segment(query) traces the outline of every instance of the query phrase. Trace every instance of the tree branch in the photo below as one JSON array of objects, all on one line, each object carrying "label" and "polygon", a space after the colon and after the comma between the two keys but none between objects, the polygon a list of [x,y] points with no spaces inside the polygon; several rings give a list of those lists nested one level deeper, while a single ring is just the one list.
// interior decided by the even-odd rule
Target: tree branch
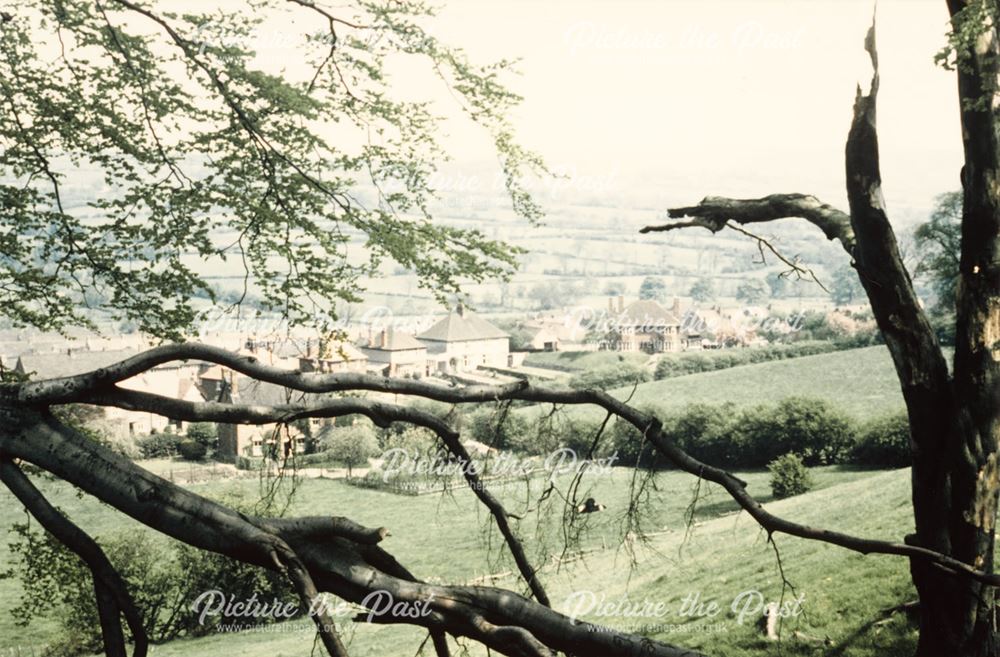
[{"label": "tree branch", "polygon": [[9,456],[0,451],[0,479],[42,526],[84,561],[91,570],[104,642],[106,657],[124,657],[126,652],[119,614],[123,615],[132,635],[134,644],[133,657],[145,657],[148,650],[148,639],[139,613],[124,581],[107,558],[100,546],[94,540],[51,505]]},{"label": "tree branch", "polygon": [[[985,583],[1000,585],[1000,576],[978,570],[941,552],[913,545],[863,538],[802,525],[770,514],[745,489],[745,482],[726,471],[701,462],[680,449],[661,428],[657,420],[602,391],[590,390],[552,390],[536,387],[525,381],[507,385],[455,387],[407,379],[395,379],[358,374],[318,374],[284,370],[260,364],[257,359],[202,345],[182,344],[157,348],[101,371],[105,374],[89,373],[56,381],[22,384],[25,389],[35,386],[32,393],[65,397],[69,390],[80,390],[77,381],[120,377],[167,361],[168,354],[178,356],[195,354],[264,380],[305,392],[372,390],[423,397],[451,403],[511,400],[563,404],[593,404],[633,425],[670,461],[685,471],[720,485],[766,530],[834,544],[863,554],[876,553],[915,557]],[[89,395],[78,393],[67,401],[119,406],[128,409],[155,412],[177,419],[262,424],[308,417],[330,417],[353,413],[365,415],[380,426],[395,421],[410,422],[448,435],[452,430],[438,417],[416,409],[354,397],[321,400],[305,404],[270,407],[186,402],[129,390],[103,388]]]},{"label": "tree branch", "polygon": [[688,227],[703,227],[715,233],[723,229],[730,220],[740,225],[773,221],[785,218],[802,218],[819,227],[830,240],[838,239],[848,254],[852,252],[855,240],[849,217],[843,212],[820,201],[816,197],[802,194],[774,194],[758,199],[736,199],[714,196],[706,197],[696,206],[674,208],[667,210],[670,218],[690,217],[691,221],[649,226],[640,229],[640,233],[661,232]]},{"label": "tree branch", "polygon": [[654,657],[695,657],[695,653],[633,635],[611,631],[594,631],[593,625],[577,622],[538,603],[508,591],[491,587],[430,585],[406,578],[399,564],[376,545],[360,545],[340,536],[316,537],[269,527],[268,520],[250,519],[139,468],[129,460],[88,439],[44,413],[0,405],[8,430],[0,433],[0,449],[14,457],[30,461],[147,525],[191,545],[270,569],[277,569],[273,556],[284,544],[295,552],[319,591],[329,591],[351,602],[362,603],[368,594],[378,591],[389,593],[398,601],[426,603],[432,613],[422,618],[387,616],[379,619],[384,622],[412,624],[473,639],[502,654],[552,657],[555,651],[590,657],[642,654]]}]

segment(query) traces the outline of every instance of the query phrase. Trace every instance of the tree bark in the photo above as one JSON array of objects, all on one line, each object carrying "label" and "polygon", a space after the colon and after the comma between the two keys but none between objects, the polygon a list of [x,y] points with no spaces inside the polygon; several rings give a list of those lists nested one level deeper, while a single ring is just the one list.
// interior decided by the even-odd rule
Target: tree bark
[{"label": "tree bark", "polygon": [[[948,2],[956,32],[964,21],[979,36],[958,48],[957,70],[965,164],[962,172],[963,208],[953,384],[955,407],[950,415],[951,431],[941,433],[937,444],[913,461],[914,507],[917,530],[914,541],[929,548],[943,551],[978,568],[993,571],[995,525],[1000,476],[997,451],[1000,438],[1000,278],[1000,144],[997,137],[998,34],[995,19],[976,20],[965,11],[969,3],[955,0]],[[920,636],[917,657],[951,654],[966,657],[986,657],[1000,654],[1000,639],[996,618],[996,589],[977,582],[949,577],[915,560],[910,569],[920,597]],[[987,13],[997,17],[1000,7],[994,0],[986,1]],[[936,411],[947,414],[947,400],[937,400]]]}]

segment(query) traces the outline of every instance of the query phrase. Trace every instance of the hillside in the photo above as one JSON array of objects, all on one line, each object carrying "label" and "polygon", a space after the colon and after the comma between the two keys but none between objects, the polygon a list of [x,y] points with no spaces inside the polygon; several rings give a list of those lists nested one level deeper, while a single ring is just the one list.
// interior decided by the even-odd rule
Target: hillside
[{"label": "hillside", "polygon": [[[738,624],[727,610],[733,597],[746,590],[759,590],[770,599],[781,597],[773,550],[760,532],[718,488],[702,484],[692,534],[685,539],[685,511],[692,499],[695,481],[683,473],[660,473],[645,507],[644,530],[652,535],[647,548],[637,546],[637,567],[628,578],[628,556],[622,548],[622,510],[627,507],[630,470],[621,468],[608,477],[590,479],[582,492],[608,505],[608,512],[589,517],[582,545],[597,550],[557,571],[550,565],[542,570],[554,602],[565,610],[571,593],[592,590],[614,599],[661,601],[675,613],[683,596],[699,592],[703,601],[715,599],[726,608],[713,623],[718,631],[706,631],[701,624],[683,618],[639,619],[644,624],[680,624],[651,634],[661,639],[711,649],[712,654],[760,655],[756,630]],[[332,480],[304,481],[293,502],[292,514],[349,508],[357,521],[388,526],[394,535],[384,544],[417,574],[446,581],[461,581],[509,568],[493,554],[485,571],[489,551],[483,546],[483,511],[469,494],[401,499],[384,493],[357,489]],[[905,561],[884,557],[863,558],[840,549],[777,536],[788,578],[806,598],[805,615],[788,626],[813,637],[829,636],[838,646],[880,610],[910,598]],[[800,497],[773,503],[773,509],[797,520],[888,538],[900,538],[912,525],[908,507],[908,474],[904,471],[877,473],[827,468],[816,471],[818,489]],[[173,657],[239,653],[247,657],[303,654],[311,643],[309,622],[296,621],[265,627],[264,631],[177,641],[155,648],[158,655]],[[412,655],[423,635],[413,628],[352,626],[351,655]],[[44,484],[54,501],[87,529],[98,534],[130,530],[135,524],[58,484]],[[12,626],[9,614],[18,593],[10,580],[0,581],[0,633],[10,645],[34,646],[57,630],[51,621],[35,621],[28,629]],[[875,633],[864,633],[844,655],[905,654],[909,647],[909,629],[901,619],[895,619]],[[529,516],[521,528],[531,552],[559,550],[559,537],[552,518]],[[244,481],[199,486],[199,490],[211,495],[256,494],[258,482]],[[745,476],[753,492],[767,500],[767,475],[751,472]],[[16,504],[0,505],[0,524],[6,526],[21,516]],[[502,491],[514,511],[525,493],[520,486]],[[585,617],[604,626],[634,623],[636,619]],[[858,592],[856,582],[877,579],[884,583],[875,591]],[[517,579],[504,577],[498,585],[518,588]],[[6,562],[6,545],[0,553]]]},{"label": "hillside", "polygon": [[[609,391],[620,399],[630,398],[632,404],[670,410],[691,403],[720,404],[729,401],[741,407],[777,401],[790,396],[809,396],[828,400],[837,407],[862,420],[903,409],[903,401],[889,353],[883,345],[797,358],[747,365],[671,378]],[[573,408],[566,411],[602,417],[598,410],[590,408]],[[520,409],[522,413],[532,415],[538,412],[536,407]]]}]

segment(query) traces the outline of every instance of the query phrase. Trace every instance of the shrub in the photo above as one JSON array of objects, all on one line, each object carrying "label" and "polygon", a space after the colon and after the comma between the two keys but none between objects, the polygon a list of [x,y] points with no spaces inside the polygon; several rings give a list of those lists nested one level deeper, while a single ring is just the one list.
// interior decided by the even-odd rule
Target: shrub
[{"label": "shrub", "polygon": [[[213,617],[203,626],[199,621],[199,613],[192,609],[192,602],[204,591],[221,590],[241,601],[255,594],[260,599],[293,602],[298,598],[280,574],[185,545],[157,540],[148,531],[129,531],[96,538],[114,567],[122,576],[134,600],[150,640],[159,643],[180,637],[204,634],[213,630],[216,622],[226,622],[226,617]],[[51,535],[23,522],[11,527],[11,557],[0,577],[18,579],[24,592],[21,602],[10,612],[17,624],[26,625],[41,618],[56,622],[63,630],[54,644],[48,647],[47,654],[58,655],[91,654],[101,652],[103,645],[90,569],[76,555]],[[266,623],[269,618],[248,616],[239,618],[240,623]]]},{"label": "shrub", "polygon": [[[546,414],[539,417],[530,428],[528,434],[531,438],[521,446],[521,451],[532,454],[550,454],[561,448],[570,448],[580,460],[586,459],[589,455],[596,459],[610,456],[615,450],[614,432],[606,425],[595,446],[595,440],[601,430],[601,422],[583,418]],[[590,455],[592,446],[594,446],[594,453]]]},{"label": "shrub", "polygon": [[863,427],[851,455],[852,462],[864,466],[882,468],[892,468],[905,467],[911,465],[910,431],[908,419],[904,412],[872,420]]},{"label": "shrub", "polygon": [[709,464],[721,466],[739,466],[740,457],[733,436],[733,429],[735,412],[732,404],[715,405],[703,404],[691,404],[679,413],[667,417],[664,421],[664,429],[682,449],[686,450],[693,456]]},{"label": "shrub", "polygon": [[478,408],[464,418],[462,424],[462,433],[472,439],[498,449],[509,449],[531,453],[540,453],[545,451],[545,447],[539,446],[535,439],[536,435],[528,421],[519,414],[512,411],[509,406],[503,405],[491,408],[486,406]]},{"label": "shrub", "polygon": [[186,434],[188,438],[203,445],[207,448],[211,449],[216,447],[218,438],[217,426],[213,423],[207,422],[198,422],[190,425],[187,430]]},{"label": "shrub", "polygon": [[176,453],[178,446],[178,437],[169,433],[155,433],[148,436],[139,438],[135,441],[140,453],[143,458],[155,458],[172,456]]},{"label": "shrub", "polygon": [[604,390],[647,382],[652,379],[650,372],[643,366],[625,362],[620,364],[587,371],[572,377],[569,381],[569,386],[574,389],[599,389]]},{"label": "shrub", "polygon": [[320,454],[325,454],[346,466],[350,477],[354,467],[368,464],[368,458],[379,454],[379,448],[374,429],[368,422],[360,422],[351,426],[343,427],[330,426],[323,429],[319,434]]},{"label": "shrub", "polygon": [[206,446],[201,443],[194,440],[185,439],[177,442],[177,450],[179,454],[183,459],[191,461],[199,461],[205,458],[207,451]]},{"label": "shrub", "polygon": [[834,408],[824,400],[791,396],[775,406],[760,406],[744,411],[739,418],[735,433],[736,462],[745,467],[759,467],[765,465],[781,455],[793,452],[799,454],[807,465],[830,464],[845,462],[854,443],[855,430],[849,417]]},{"label": "shrub", "polygon": [[773,494],[777,498],[783,498],[801,494],[811,489],[812,483],[810,474],[802,460],[797,454],[791,453],[779,457],[767,465],[771,475],[770,482]]},{"label": "shrub", "polygon": [[[611,439],[612,451],[617,453],[617,459],[615,463],[622,466],[652,468],[660,469],[668,467],[670,463],[664,456],[643,437],[642,433],[630,423],[620,418],[615,418],[608,427]],[[654,409],[644,408],[643,412],[660,418],[662,414]]]},{"label": "shrub", "polygon": [[828,341],[803,341],[789,344],[775,344],[763,347],[736,349],[726,349],[711,351],[691,351],[678,354],[664,354],[658,363],[655,372],[656,380],[702,372],[711,371],[749,364],[825,353],[849,347],[849,344],[838,344]]}]

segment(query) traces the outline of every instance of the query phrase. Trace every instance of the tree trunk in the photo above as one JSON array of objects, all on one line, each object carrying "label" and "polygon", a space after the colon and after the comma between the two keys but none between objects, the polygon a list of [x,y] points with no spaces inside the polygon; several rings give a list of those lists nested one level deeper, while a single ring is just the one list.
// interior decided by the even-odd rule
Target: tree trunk
[{"label": "tree trunk", "polygon": [[[949,0],[954,32],[969,35],[956,47],[957,70],[965,164],[960,177],[964,191],[953,383],[954,411],[940,403],[938,410],[951,420],[951,431],[942,434],[934,448],[916,455],[913,472],[916,543],[946,552],[978,569],[994,571],[994,538],[1000,476],[997,451],[1000,440],[1000,165],[1000,142],[997,135],[998,109],[997,83],[1000,67],[997,26],[989,16],[1000,14],[1000,5],[994,0],[985,0],[985,14],[976,14],[965,0]],[[911,562],[911,570],[921,603],[918,657],[983,657],[1000,655],[995,606],[995,588],[946,574],[923,563]],[[911,424],[915,434],[919,425]]]}]

